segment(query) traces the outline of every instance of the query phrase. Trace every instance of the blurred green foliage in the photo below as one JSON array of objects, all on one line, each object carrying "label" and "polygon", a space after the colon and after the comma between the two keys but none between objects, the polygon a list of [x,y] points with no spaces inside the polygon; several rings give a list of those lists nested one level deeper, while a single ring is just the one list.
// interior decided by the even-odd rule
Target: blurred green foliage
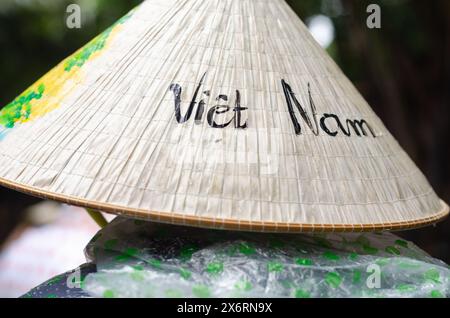
[{"label": "blurred green foliage", "polygon": [[[136,0],[51,0],[30,0],[26,1],[8,0],[0,0],[0,7],[0,69],[2,75],[0,79],[0,105],[5,105],[38,79],[64,58],[70,55],[111,25],[130,10],[142,1]],[[66,7],[72,3],[78,3],[82,10],[82,29],[69,29],[66,25]]]}]

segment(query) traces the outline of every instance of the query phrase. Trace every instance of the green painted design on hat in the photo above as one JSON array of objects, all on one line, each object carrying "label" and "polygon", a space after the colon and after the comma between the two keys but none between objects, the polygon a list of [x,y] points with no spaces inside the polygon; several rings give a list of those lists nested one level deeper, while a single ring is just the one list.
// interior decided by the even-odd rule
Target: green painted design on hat
[{"label": "green painted design on hat", "polygon": [[223,272],[223,267],[224,269],[223,263],[219,262],[212,262],[207,265],[206,270],[209,274],[217,275]]},{"label": "green painted design on hat", "polygon": [[282,264],[278,262],[269,262],[268,265],[268,271],[271,272],[281,272],[283,269],[283,264]]},{"label": "green painted design on hat", "polygon": [[122,254],[116,257],[116,260],[119,261],[124,261],[129,260],[129,259],[134,257],[138,254],[139,250],[135,248],[127,248]]},{"label": "green painted design on hat", "polygon": [[107,44],[108,40],[113,32],[116,26],[124,23],[131,15],[131,12],[120,19],[110,27],[102,33],[96,37],[83,47],[74,54],[65,60],[64,69],[68,72],[72,70],[72,68],[77,67],[81,68],[95,53],[100,51],[104,49]]},{"label": "green painted design on hat", "polygon": [[405,248],[408,248],[408,242],[403,240],[402,240],[399,239],[395,241],[395,245],[396,244]]},{"label": "green painted design on hat", "polygon": [[299,265],[305,266],[309,266],[313,265],[313,261],[311,259],[301,258],[296,258],[295,263]]},{"label": "green painted design on hat", "polygon": [[114,298],[115,296],[114,292],[111,290],[105,290],[103,294],[103,297],[106,298]]},{"label": "green painted design on hat", "polygon": [[249,255],[255,254],[256,252],[255,248],[248,243],[247,242],[244,242],[240,243],[238,248],[240,253],[241,253],[248,256]]},{"label": "green painted design on hat", "polygon": [[352,283],[355,284],[359,284],[361,282],[361,278],[362,274],[360,270],[354,270],[353,275]]},{"label": "green painted design on hat", "polygon": [[325,275],[325,280],[332,288],[336,288],[339,287],[342,282],[342,277],[336,272],[330,272]]},{"label": "green painted design on hat", "polygon": [[180,268],[179,272],[181,277],[186,280],[190,279],[192,275],[192,274],[189,270],[182,268]]},{"label": "green painted design on hat", "polygon": [[327,251],[323,253],[323,256],[328,259],[331,260],[336,261],[340,259],[340,257],[336,254],[330,251]]},{"label": "green painted design on hat", "polygon": [[250,291],[253,287],[251,283],[247,281],[240,281],[235,284],[235,288],[241,290],[246,291]]},{"label": "green painted design on hat", "polygon": [[18,122],[26,120],[30,118],[32,108],[31,104],[33,100],[37,100],[41,99],[43,95],[45,90],[45,84],[40,84],[36,90],[29,89],[23,93],[13,101],[9,104],[3,107],[0,111],[0,125],[9,128],[14,128],[15,124]]},{"label": "green painted design on hat", "polygon": [[432,290],[430,294],[431,297],[434,298],[444,298],[444,296],[440,291],[436,290]]},{"label": "green painted design on hat", "polygon": [[109,240],[104,243],[104,247],[106,250],[110,250],[114,248],[117,245],[118,241],[117,239],[111,239]]},{"label": "green painted design on hat", "polygon": [[141,265],[136,265],[132,266],[133,269],[137,271],[143,271],[144,269],[145,268]]},{"label": "green painted design on hat", "polygon": [[211,297],[211,293],[208,287],[204,285],[197,285],[192,288],[192,291],[195,297],[202,298],[207,298]]},{"label": "green painted design on hat", "polygon": [[440,278],[440,274],[438,270],[434,269],[430,269],[424,273],[424,276],[425,280],[440,284],[441,283]]},{"label": "green painted design on hat", "polygon": [[310,293],[302,289],[296,289],[294,294],[295,298],[310,298]]},{"label": "green painted design on hat", "polygon": [[105,46],[108,39],[113,29],[109,27],[105,32],[99,35],[90,42],[84,47],[77,52],[66,60],[64,71],[69,72],[75,67],[82,67],[90,58],[93,54],[97,52],[102,50]]}]

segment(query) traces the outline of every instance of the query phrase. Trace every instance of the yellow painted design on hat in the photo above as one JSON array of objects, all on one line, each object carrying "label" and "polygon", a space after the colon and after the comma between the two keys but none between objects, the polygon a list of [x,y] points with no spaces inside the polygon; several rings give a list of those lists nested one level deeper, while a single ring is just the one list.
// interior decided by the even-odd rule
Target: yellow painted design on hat
[{"label": "yellow painted design on hat", "polygon": [[0,110],[0,139],[9,129],[13,128],[18,124],[27,122],[43,116],[56,109],[60,106],[62,100],[77,87],[76,83],[82,82],[84,75],[81,69],[86,63],[99,57],[108,45],[121,29],[121,25],[131,16],[132,12],[130,12],[101,34],[95,38],[82,48],[66,59],[59,64],[9,104]]}]

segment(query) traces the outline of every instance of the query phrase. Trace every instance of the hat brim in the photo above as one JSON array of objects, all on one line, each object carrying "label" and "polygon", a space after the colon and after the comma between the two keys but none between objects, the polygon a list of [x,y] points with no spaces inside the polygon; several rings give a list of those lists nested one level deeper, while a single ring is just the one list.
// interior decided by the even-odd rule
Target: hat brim
[{"label": "hat brim", "polygon": [[123,206],[92,201],[62,194],[49,192],[38,188],[31,187],[0,178],[0,185],[23,193],[42,198],[53,200],[72,205],[99,210],[103,212],[163,223],[227,230],[282,233],[330,232],[363,232],[386,231],[394,231],[418,228],[433,224],[443,220],[449,215],[450,207],[442,200],[440,200],[442,208],[438,213],[425,218],[384,223],[358,224],[326,224],[304,223],[264,222],[217,218],[187,215],[175,212],[171,213],[136,209]]}]

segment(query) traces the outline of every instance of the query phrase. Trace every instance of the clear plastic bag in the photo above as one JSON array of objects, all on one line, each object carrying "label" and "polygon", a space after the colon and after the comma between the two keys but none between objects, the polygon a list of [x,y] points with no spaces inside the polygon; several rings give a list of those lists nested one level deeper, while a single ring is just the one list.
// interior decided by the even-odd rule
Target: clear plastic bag
[{"label": "clear plastic bag", "polygon": [[297,234],[293,235],[234,232],[193,228],[144,222],[119,217],[96,235],[86,248],[87,259],[97,265],[97,271],[87,275],[83,283],[84,292],[97,297],[448,297],[450,270],[446,264],[429,256],[412,243],[405,241],[390,233]]}]

